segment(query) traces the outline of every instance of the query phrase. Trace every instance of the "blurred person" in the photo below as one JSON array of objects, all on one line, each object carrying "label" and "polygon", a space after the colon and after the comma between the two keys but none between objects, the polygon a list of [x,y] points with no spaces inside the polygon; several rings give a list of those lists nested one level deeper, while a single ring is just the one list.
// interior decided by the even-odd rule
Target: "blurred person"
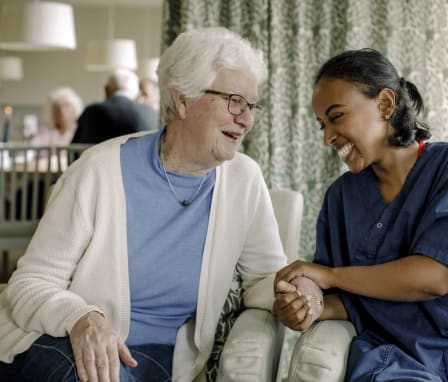
[{"label": "blurred person", "polygon": [[245,306],[270,309],[274,301],[272,289],[275,272],[286,264],[269,192],[257,162],[238,151],[244,138],[252,128],[257,114],[258,87],[268,74],[261,53],[238,35],[223,28],[205,28],[181,33],[162,56],[158,71],[166,125],[163,129],[119,137],[90,148],[61,176],[52,193],[47,209],[27,250],[0,299],[0,375],[8,380],[25,380],[31,376],[40,381],[53,380],[110,381],[193,381],[203,369],[213,348],[216,328],[236,267],[241,275]]},{"label": "blurred person", "polygon": [[138,101],[141,106],[143,114],[144,115],[151,130],[154,129],[158,129],[159,127],[159,94],[158,84],[154,82],[148,78],[142,78],[139,83],[139,92]]},{"label": "blurred person", "polygon": [[147,121],[141,108],[136,101],[139,94],[139,84],[137,75],[133,72],[127,69],[116,69],[108,77],[105,87],[105,92],[106,100],[102,102],[89,105],[85,108],[78,121],[78,128],[73,138],[72,143],[96,144],[111,138],[141,131],[150,130],[151,127]]},{"label": "blurred person", "polygon": [[77,120],[83,109],[83,103],[79,95],[70,87],[61,87],[52,91],[47,98],[43,108],[43,123],[39,128],[37,134],[30,139],[30,144],[34,146],[62,146],[70,144],[77,127]]},{"label": "blurred person", "polygon": [[142,78],[139,82],[139,89],[140,91],[138,99],[139,102],[151,106],[154,110],[159,111],[160,101],[160,93],[158,83],[153,80],[149,78]]}]

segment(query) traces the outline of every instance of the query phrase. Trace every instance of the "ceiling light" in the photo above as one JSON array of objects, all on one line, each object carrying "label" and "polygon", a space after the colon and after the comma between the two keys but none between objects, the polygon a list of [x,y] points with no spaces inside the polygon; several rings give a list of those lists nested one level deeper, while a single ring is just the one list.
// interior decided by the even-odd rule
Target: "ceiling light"
[{"label": "ceiling light", "polygon": [[103,41],[96,40],[88,42],[87,46],[86,61],[86,69],[90,71],[109,71],[118,68],[126,68],[132,70],[137,69],[137,58],[135,41],[128,39],[112,39],[110,40],[101,40]]},{"label": "ceiling light", "polygon": [[36,1],[19,4],[15,3],[3,4],[0,9],[0,49],[4,49],[20,51],[33,51],[67,49],[76,49],[76,43],[73,10],[71,5],[54,2]]}]

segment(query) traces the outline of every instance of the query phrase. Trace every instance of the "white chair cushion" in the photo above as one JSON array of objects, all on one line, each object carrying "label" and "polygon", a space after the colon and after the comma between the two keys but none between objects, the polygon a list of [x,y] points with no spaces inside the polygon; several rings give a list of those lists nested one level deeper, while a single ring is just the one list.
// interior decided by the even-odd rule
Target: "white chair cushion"
[{"label": "white chair cushion", "polygon": [[318,381],[333,382],[343,382],[345,377],[346,366],[349,350],[349,346],[353,337],[356,333],[352,324],[348,321],[330,320],[315,323],[310,329],[301,335],[295,346],[291,359],[288,377],[288,382],[314,382]]}]

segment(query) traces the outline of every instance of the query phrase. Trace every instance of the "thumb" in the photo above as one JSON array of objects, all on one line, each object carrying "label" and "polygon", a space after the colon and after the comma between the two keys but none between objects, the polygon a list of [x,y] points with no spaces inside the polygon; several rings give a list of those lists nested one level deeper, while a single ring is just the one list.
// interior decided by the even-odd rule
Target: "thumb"
[{"label": "thumb", "polygon": [[296,287],[293,285],[283,280],[281,280],[277,283],[276,288],[276,293],[287,293],[294,292],[296,291]]},{"label": "thumb", "polygon": [[121,359],[123,363],[127,364],[128,366],[135,367],[137,366],[137,362],[132,356],[127,346],[121,341],[119,341],[118,346],[118,351],[120,358]]}]

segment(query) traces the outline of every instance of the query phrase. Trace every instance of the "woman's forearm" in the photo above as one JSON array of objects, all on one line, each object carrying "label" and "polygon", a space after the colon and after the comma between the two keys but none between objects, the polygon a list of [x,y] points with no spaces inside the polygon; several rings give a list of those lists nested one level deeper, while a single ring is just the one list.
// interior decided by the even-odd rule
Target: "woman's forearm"
[{"label": "woman's forearm", "polygon": [[448,293],[448,267],[428,257],[420,255],[414,255],[402,259],[380,265],[366,266],[353,266],[347,267],[331,268],[329,272],[330,284],[334,287],[359,295],[380,299],[394,301],[423,301],[433,299],[444,295]]}]

